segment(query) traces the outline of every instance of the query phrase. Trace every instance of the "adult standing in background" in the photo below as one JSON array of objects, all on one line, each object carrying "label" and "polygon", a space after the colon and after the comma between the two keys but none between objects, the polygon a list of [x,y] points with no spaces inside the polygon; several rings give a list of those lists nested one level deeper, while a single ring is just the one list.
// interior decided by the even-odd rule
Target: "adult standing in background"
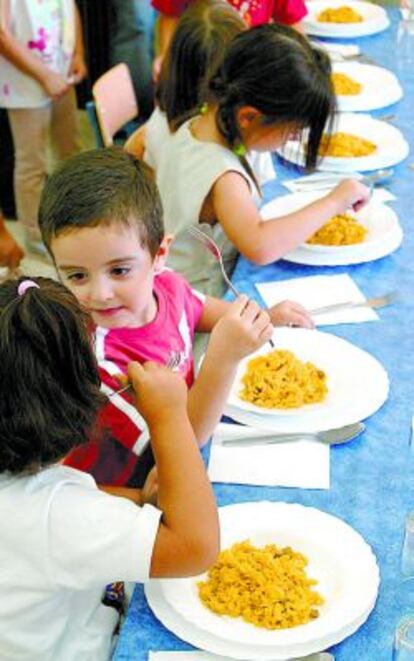
[{"label": "adult standing in background", "polygon": [[154,107],[154,92],[152,76],[152,66],[154,51],[154,28],[156,13],[151,4],[150,0],[112,0],[112,6],[114,13],[113,28],[110,35],[110,60],[112,65],[123,62],[127,64],[130,71],[139,107],[139,115],[144,120],[149,117]]},{"label": "adult standing in background", "polygon": [[[273,21],[285,24],[300,30],[300,22],[307,13],[304,0],[227,0],[240,14],[248,27],[251,27]],[[154,59],[153,72],[154,79],[158,80],[161,69],[161,65],[179,18],[189,4],[195,0],[152,0],[153,7],[159,11],[159,55]]]},{"label": "adult standing in background", "polygon": [[14,184],[18,218],[24,227],[26,245],[29,250],[43,252],[37,221],[38,204],[47,172],[47,144],[50,135],[58,160],[69,157],[81,148],[74,86],[86,76],[86,69],[80,16],[73,0],[0,0],[0,107],[7,108],[13,137],[15,156]]}]

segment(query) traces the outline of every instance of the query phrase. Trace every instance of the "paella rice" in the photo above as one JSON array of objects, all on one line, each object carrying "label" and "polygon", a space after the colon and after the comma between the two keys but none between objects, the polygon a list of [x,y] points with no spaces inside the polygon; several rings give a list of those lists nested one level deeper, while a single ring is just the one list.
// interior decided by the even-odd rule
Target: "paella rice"
[{"label": "paella rice", "polygon": [[278,408],[282,409],[299,407],[304,405],[323,401],[328,391],[326,383],[327,378],[325,373],[310,362],[303,363],[289,350],[275,350],[267,354],[259,356],[250,360],[247,365],[247,369],[242,378],[242,389],[239,395],[241,399],[257,406],[269,409]]},{"label": "paella rice", "polygon": [[220,553],[217,561],[210,569],[206,580],[198,583],[199,597],[204,605],[218,615],[225,615],[236,618],[240,617],[247,622],[266,629],[283,629],[305,624],[319,616],[318,606],[324,603],[323,597],[311,587],[318,583],[306,575],[307,558],[289,547],[279,548],[272,543],[260,548],[255,547],[247,540],[235,544]]},{"label": "paella rice", "polygon": [[327,8],[318,14],[317,19],[319,22],[338,23],[358,23],[363,22],[364,18],[356,11],[351,7],[345,5],[335,8]]},{"label": "paella rice", "polygon": [[360,157],[367,156],[375,152],[377,148],[374,143],[359,136],[343,132],[338,132],[331,135],[325,134],[322,137],[319,148],[319,154],[323,156],[344,157]]},{"label": "paella rice", "polygon": [[361,93],[362,88],[362,84],[356,81],[349,76],[341,72],[334,72],[331,76],[332,83],[334,88],[335,94],[345,96],[357,95]]},{"label": "paella rice", "polygon": [[351,245],[363,242],[365,240],[368,230],[353,217],[347,214],[342,214],[333,217],[305,242],[311,244],[334,246],[340,246]]}]

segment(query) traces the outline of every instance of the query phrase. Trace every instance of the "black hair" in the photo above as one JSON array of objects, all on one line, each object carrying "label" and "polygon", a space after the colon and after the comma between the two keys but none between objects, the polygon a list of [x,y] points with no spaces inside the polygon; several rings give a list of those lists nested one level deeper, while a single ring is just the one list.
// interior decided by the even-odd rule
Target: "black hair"
[{"label": "black hair", "polygon": [[206,81],[221,61],[225,48],[234,37],[245,29],[246,25],[236,10],[224,0],[199,0],[190,5],[180,18],[163,64],[157,94],[160,107],[166,114],[170,127],[174,131],[186,120],[201,103],[202,91]]},{"label": "black hair", "polygon": [[0,471],[18,474],[38,471],[42,468],[61,459],[74,447],[90,439],[90,434],[94,433],[97,414],[107,399],[100,393],[100,379],[88,332],[89,317],[80,308],[75,297],[61,284],[47,278],[30,278],[38,287],[31,286],[20,296],[18,292],[19,284],[28,278],[5,281],[0,287]]},{"label": "black hair", "polygon": [[146,165],[119,147],[83,151],[65,161],[48,179],[42,193],[39,210],[39,223],[43,240],[49,251],[52,239],[65,231],[119,222],[131,227],[136,227],[143,247],[147,247],[154,258],[164,235],[162,206],[157,188]]},{"label": "black hair", "polygon": [[312,46],[306,38],[290,27],[278,24],[269,24],[255,27],[235,37],[228,47],[221,64],[211,78],[208,87],[208,100],[218,106],[216,118],[218,129],[231,147],[242,141],[237,121],[237,111],[240,107],[250,105],[262,113],[264,124],[278,124],[294,127],[300,130],[307,128],[309,132],[307,143],[305,164],[308,169],[314,167],[318,159],[318,149],[323,132],[335,110],[335,96],[330,76],[331,68],[328,55]]}]

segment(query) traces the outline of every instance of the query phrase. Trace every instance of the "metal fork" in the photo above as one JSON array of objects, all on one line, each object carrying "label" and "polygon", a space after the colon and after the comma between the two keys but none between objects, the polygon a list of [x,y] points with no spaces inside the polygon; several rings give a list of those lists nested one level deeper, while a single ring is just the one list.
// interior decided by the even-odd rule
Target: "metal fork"
[{"label": "metal fork", "polygon": [[[227,274],[224,266],[221,252],[214,240],[195,226],[190,226],[187,230],[191,236],[201,242],[204,246],[214,257],[219,264],[223,277],[226,283],[235,296],[239,298],[240,293],[234,286]],[[271,338],[268,343],[274,348],[274,344]]]},{"label": "metal fork", "polygon": [[[175,351],[171,351],[169,358],[165,366],[173,371],[179,365],[181,357],[179,352]],[[109,398],[111,398],[122,393],[126,391],[132,387],[132,383],[128,383],[118,390],[113,392],[108,395]]]}]

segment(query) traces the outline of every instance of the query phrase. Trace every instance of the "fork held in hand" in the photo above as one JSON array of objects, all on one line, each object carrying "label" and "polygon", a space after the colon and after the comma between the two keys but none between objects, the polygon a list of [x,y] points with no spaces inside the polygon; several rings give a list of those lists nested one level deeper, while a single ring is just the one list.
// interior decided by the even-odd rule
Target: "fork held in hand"
[{"label": "fork held in hand", "polygon": [[[178,367],[181,358],[180,353],[181,352],[171,351],[169,358],[166,364],[166,367],[173,370]],[[124,392],[133,387],[131,383],[127,383],[127,384],[118,390],[113,392],[108,395],[109,399]]]},{"label": "fork held in hand", "polygon": [[[195,226],[190,226],[187,231],[191,236],[201,242],[204,246],[213,256],[219,264],[224,280],[232,292],[236,297],[240,297],[240,292],[235,288],[227,274],[224,266],[221,252],[214,240]],[[273,339],[269,339],[269,343],[273,349],[274,347]]]}]

